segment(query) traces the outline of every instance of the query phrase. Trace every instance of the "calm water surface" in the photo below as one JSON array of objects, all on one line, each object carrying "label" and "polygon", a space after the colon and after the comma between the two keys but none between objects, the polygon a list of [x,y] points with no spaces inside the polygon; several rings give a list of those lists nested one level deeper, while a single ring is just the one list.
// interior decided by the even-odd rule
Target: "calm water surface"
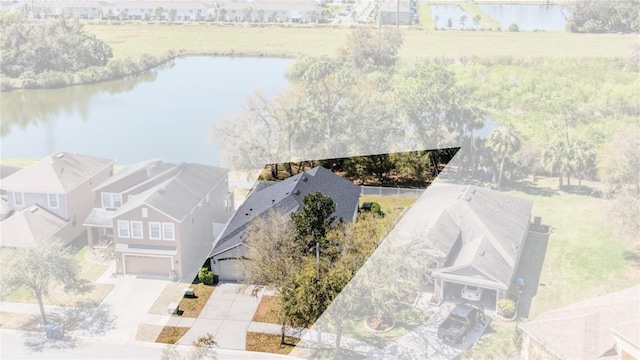
[{"label": "calm water surface", "polygon": [[239,111],[247,96],[257,90],[272,91],[282,90],[290,86],[284,74],[293,61],[292,59],[191,57],[177,60],[173,66],[127,80],[50,90],[25,90],[0,94],[0,114],[1,156],[5,158],[40,158],[56,151],[69,151],[115,159],[124,164],[155,158],[176,162],[188,161],[215,165],[219,164],[218,150],[208,140],[209,123]]}]

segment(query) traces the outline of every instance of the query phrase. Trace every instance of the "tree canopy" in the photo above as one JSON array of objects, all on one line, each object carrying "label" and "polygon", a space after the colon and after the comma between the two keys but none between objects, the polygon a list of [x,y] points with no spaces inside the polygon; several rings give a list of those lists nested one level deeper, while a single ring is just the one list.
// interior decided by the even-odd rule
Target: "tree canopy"
[{"label": "tree canopy", "polygon": [[27,22],[23,17],[18,20],[7,22],[3,21],[1,25],[2,34],[0,42],[0,70],[3,74],[13,77],[19,77],[28,72],[37,74],[47,71],[53,71],[72,72],[94,66],[104,66],[113,55],[111,47],[91,34],[83,30],[82,25],[76,20],[68,21],[64,18],[57,20],[33,22]]},{"label": "tree canopy", "polygon": [[586,33],[599,33],[620,32],[627,33],[640,31],[640,0],[618,0],[614,1],[592,0],[581,0],[571,9],[571,13],[566,26],[567,30],[571,32]]}]

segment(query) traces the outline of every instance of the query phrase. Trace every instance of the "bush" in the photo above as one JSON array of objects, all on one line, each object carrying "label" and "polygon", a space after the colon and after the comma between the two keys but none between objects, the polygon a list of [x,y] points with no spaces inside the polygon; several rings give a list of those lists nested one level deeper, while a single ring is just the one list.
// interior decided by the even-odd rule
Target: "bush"
[{"label": "bush", "polygon": [[66,86],[71,85],[72,81],[67,74],[59,71],[46,71],[41,73],[36,76],[36,81],[39,88],[58,88]]},{"label": "bush", "polygon": [[512,32],[519,32],[519,26],[516,24],[514,23],[509,26],[509,31]]},{"label": "bush", "polygon": [[0,82],[0,91],[10,91],[14,89],[15,88],[9,79],[1,79]]},{"label": "bush", "polygon": [[371,211],[376,214],[380,215],[381,213],[381,209],[380,205],[376,202],[373,202],[371,205]]},{"label": "bush", "polygon": [[213,285],[214,283],[214,273],[210,270],[205,267],[202,267],[199,272],[198,274],[198,278],[200,282],[206,285]]},{"label": "bush", "polygon": [[514,301],[508,298],[502,298],[497,302],[498,310],[498,314],[503,317],[508,318],[512,318],[514,315],[516,310],[516,306]]}]

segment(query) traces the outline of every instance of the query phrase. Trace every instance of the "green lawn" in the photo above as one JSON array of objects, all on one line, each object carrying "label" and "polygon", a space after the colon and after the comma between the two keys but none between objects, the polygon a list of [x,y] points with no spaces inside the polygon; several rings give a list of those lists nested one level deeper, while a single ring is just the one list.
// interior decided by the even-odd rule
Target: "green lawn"
[{"label": "green lawn", "polygon": [[[51,285],[48,295],[42,298],[45,305],[71,306],[86,307],[94,307],[100,304],[113,288],[112,284],[96,284],[92,283],[107,269],[107,266],[93,263],[86,260],[84,254],[89,248],[86,246],[77,252],[74,257],[78,262],[80,266],[80,270],[79,277],[84,283],[78,291],[65,292],[55,284]],[[37,303],[32,291],[28,287],[22,286],[4,297],[1,301],[12,302]],[[1,258],[6,259],[15,250],[5,249],[0,250]]]},{"label": "green lawn", "polygon": [[544,178],[539,180],[537,188],[547,189],[548,195],[533,195],[531,189],[511,190],[510,193],[534,200],[533,216],[542,216],[543,223],[552,225],[553,231],[551,235],[542,271],[537,295],[533,300],[530,319],[538,314],[561,307],[580,300],[604,294],[635,285],[640,284],[640,273],[632,259],[625,258],[626,245],[617,238],[607,219],[606,210],[608,206],[607,200],[557,191],[557,178]]},{"label": "green lawn", "polygon": [[[139,23],[135,24],[108,25],[87,24],[85,28],[112,46],[115,58],[138,57],[145,53],[160,55],[169,50],[184,49],[190,54],[199,54],[273,56],[295,58],[301,55],[335,55],[338,48],[343,47],[352,30],[348,28],[312,27],[276,27],[224,26],[204,24],[187,24],[174,26]],[[521,58],[544,57],[629,57],[632,45],[637,41],[635,35],[607,34],[575,34],[563,32],[518,32],[460,31],[408,30],[404,28],[403,32],[405,41],[400,53],[401,58],[408,62],[434,57],[485,56],[512,56]]]}]

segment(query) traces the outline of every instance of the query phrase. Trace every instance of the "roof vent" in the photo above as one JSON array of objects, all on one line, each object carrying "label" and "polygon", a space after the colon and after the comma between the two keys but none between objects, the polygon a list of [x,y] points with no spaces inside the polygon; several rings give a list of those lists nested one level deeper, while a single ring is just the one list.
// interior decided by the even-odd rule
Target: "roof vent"
[{"label": "roof vent", "polygon": [[471,192],[473,194],[477,193],[476,192],[476,189],[472,189]]},{"label": "roof vent", "polygon": [[32,213],[36,213],[34,212],[38,211],[38,207],[36,206],[34,206],[30,209],[28,210]]},{"label": "roof vent", "polygon": [[309,179],[305,176],[303,176],[302,180],[304,181],[302,182],[307,182],[308,180]]},{"label": "roof vent", "polygon": [[64,153],[59,153],[55,155],[56,158],[60,158],[64,157]]},{"label": "roof vent", "polygon": [[275,203],[275,199],[272,199],[272,204]]},{"label": "roof vent", "polygon": [[482,249],[479,253],[480,256],[484,256],[485,255],[485,251],[483,250]]},{"label": "roof vent", "polygon": [[472,197],[470,196],[468,196],[464,199],[468,202],[470,202],[472,199]]},{"label": "roof vent", "polygon": [[300,190],[295,190],[297,191],[293,194],[297,196],[300,195]]}]

